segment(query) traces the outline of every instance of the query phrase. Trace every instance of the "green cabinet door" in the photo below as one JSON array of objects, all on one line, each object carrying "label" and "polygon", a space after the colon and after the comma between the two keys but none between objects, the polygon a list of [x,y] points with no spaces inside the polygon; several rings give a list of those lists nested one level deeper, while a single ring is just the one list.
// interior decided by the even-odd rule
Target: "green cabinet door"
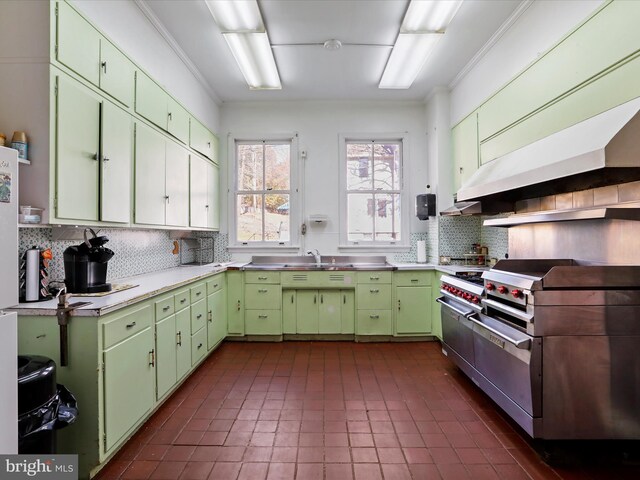
[{"label": "green cabinet door", "polygon": [[226,306],[226,293],[223,288],[208,296],[207,301],[208,314],[207,331],[207,345],[208,349],[211,349],[222,341],[226,337],[227,329]]},{"label": "green cabinet door", "polygon": [[458,191],[460,188],[478,168],[479,162],[478,120],[477,112],[474,112],[454,127],[451,132],[452,139],[452,143],[454,191]]},{"label": "green cabinet door", "polygon": [[207,227],[213,229],[219,229],[219,222],[220,218],[219,211],[219,167],[216,165],[208,163],[207,166],[207,201],[206,205],[207,219]]},{"label": "green cabinet door", "polygon": [[227,325],[228,333],[232,335],[244,335],[244,328],[245,324],[244,313],[244,301],[243,288],[244,284],[242,271],[227,271]]},{"label": "green cabinet door", "polygon": [[170,97],[168,97],[167,116],[167,131],[173,136],[183,143],[188,143],[189,137],[190,114],[183,107]]},{"label": "green cabinet door", "polygon": [[186,227],[189,223],[189,152],[177,144],[171,141],[166,141],[166,155],[165,159],[166,165],[166,177],[165,181],[166,189],[166,207],[165,225]]},{"label": "green cabinet door", "polygon": [[353,334],[355,331],[355,294],[354,290],[340,290],[341,300],[341,334]]},{"label": "green cabinet door", "polygon": [[101,89],[128,107],[133,105],[135,85],[135,67],[133,63],[108,40],[102,38],[100,44],[100,69],[99,80]]},{"label": "green cabinet door", "polygon": [[340,334],[342,329],[341,316],[342,311],[341,302],[343,298],[339,290],[320,290],[319,293],[320,300],[319,309],[318,332],[322,334]]},{"label": "green cabinet door", "polygon": [[190,323],[190,308],[186,308],[175,313],[176,323],[176,334],[175,341],[177,349],[176,356],[176,369],[177,379],[179,380],[187,374],[191,369],[192,364],[191,359],[191,346]]},{"label": "green cabinet door", "polygon": [[135,155],[135,223],[159,225],[165,225],[165,139],[150,128],[138,122],[136,128]]},{"label": "green cabinet door", "polygon": [[156,324],[156,398],[160,399],[177,383],[177,371],[176,367],[177,363],[176,326],[176,318],[174,314]]},{"label": "green cabinet door", "polygon": [[[104,419],[105,447],[107,451],[130,430],[132,426],[152,408],[154,401],[153,388],[154,378],[155,354],[152,329],[148,328],[103,352],[104,370]],[[147,315],[152,311],[149,305]]]},{"label": "green cabinet door", "polygon": [[432,332],[432,287],[396,287],[396,304],[395,309],[396,313],[395,334],[427,334]]},{"label": "green cabinet door", "polygon": [[283,334],[296,334],[296,317],[297,313],[296,308],[296,290],[285,289],[282,294],[282,307],[283,329]]},{"label": "green cabinet door", "polygon": [[207,191],[208,173],[207,166],[208,162],[202,158],[192,155],[190,161],[190,227],[201,227],[206,228],[208,223],[207,208],[206,209],[208,192]]},{"label": "green cabinet door", "polygon": [[211,142],[208,130],[196,119],[192,118],[190,125],[190,136],[189,143],[191,148],[204,155],[210,158],[210,152]]},{"label": "green cabinet door", "polygon": [[164,90],[145,74],[138,69],[136,72],[136,82],[135,111],[142,116],[163,130],[167,130],[167,115],[168,117],[167,107],[168,97]]},{"label": "green cabinet door", "polygon": [[99,85],[100,47],[101,34],[66,2],[57,2],[57,60],[95,85]]},{"label": "green cabinet door", "polygon": [[319,292],[316,290],[298,290],[296,297],[297,302],[296,309],[296,329],[298,334],[315,334],[319,333]]},{"label": "green cabinet door", "polygon": [[102,149],[102,164],[100,196],[100,220],[107,222],[129,223],[131,214],[131,187],[133,147],[133,125],[129,114],[107,101],[102,101]]},{"label": "green cabinet door", "polygon": [[57,86],[56,175],[56,191],[57,203],[56,214],[58,218],[95,221],[99,220],[99,164],[100,101],[88,90],[75,81],[65,76],[56,76]]}]

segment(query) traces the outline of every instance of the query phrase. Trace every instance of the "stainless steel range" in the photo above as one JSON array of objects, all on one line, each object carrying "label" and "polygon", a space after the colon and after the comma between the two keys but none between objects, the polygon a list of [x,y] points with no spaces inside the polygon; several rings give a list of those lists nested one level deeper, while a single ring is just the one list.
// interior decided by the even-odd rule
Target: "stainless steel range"
[{"label": "stainless steel range", "polygon": [[483,274],[484,292],[479,306],[466,296],[451,291],[449,277],[443,276],[440,302],[442,306],[443,351],[486,393],[532,437],[547,439],[640,439],[640,266],[591,265],[572,260],[542,260],[502,260],[492,269]]}]

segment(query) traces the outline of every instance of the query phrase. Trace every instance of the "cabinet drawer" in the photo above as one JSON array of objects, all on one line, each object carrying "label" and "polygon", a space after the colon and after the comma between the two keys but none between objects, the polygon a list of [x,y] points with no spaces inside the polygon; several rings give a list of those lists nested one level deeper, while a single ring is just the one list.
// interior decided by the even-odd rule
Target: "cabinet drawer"
[{"label": "cabinet drawer", "polygon": [[189,306],[190,304],[190,294],[189,290],[184,290],[179,292],[174,295],[175,311],[179,311]]},{"label": "cabinet drawer", "polygon": [[390,310],[359,310],[357,313],[356,335],[392,335],[392,318]]},{"label": "cabinet drawer", "polygon": [[206,285],[204,282],[196,285],[190,288],[190,298],[192,304],[196,302],[205,298],[206,296]]},{"label": "cabinet drawer", "polygon": [[256,271],[249,271],[245,273],[245,283],[256,283],[279,284],[280,282],[280,272],[276,272]]},{"label": "cabinet drawer", "polygon": [[366,308],[369,309],[379,309],[384,310],[391,309],[392,296],[391,293],[391,285],[382,284],[384,285],[357,285],[357,301],[358,309]]},{"label": "cabinet drawer", "polygon": [[192,304],[191,307],[191,333],[193,334],[203,328],[206,322],[207,314],[207,309],[206,300],[203,299]]},{"label": "cabinet drawer", "polygon": [[357,284],[376,284],[380,283],[385,284],[390,284],[392,279],[392,271],[385,271],[383,272],[357,272]]},{"label": "cabinet drawer", "polygon": [[133,309],[118,315],[112,320],[105,322],[102,327],[103,331],[103,348],[106,349],[139,332],[151,326],[153,314],[152,306],[148,304],[142,307]]},{"label": "cabinet drawer", "polygon": [[225,286],[226,280],[224,274],[220,274],[215,276],[206,282],[207,291],[207,295],[211,295],[213,293],[220,290]]},{"label": "cabinet drawer", "polygon": [[282,335],[282,319],[280,310],[245,310],[245,335],[257,335],[261,334],[274,335]]},{"label": "cabinet drawer", "polygon": [[171,315],[175,312],[174,296],[171,296],[158,300],[154,302],[155,308],[155,318],[157,322]]},{"label": "cabinet drawer", "polygon": [[191,336],[191,353],[192,365],[194,365],[203,358],[207,351],[207,336],[206,329],[202,329]]},{"label": "cabinet drawer", "polygon": [[394,272],[393,277],[395,286],[431,286],[432,283],[433,273],[432,271],[406,271],[404,272]]},{"label": "cabinet drawer", "polygon": [[247,284],[245,287],[245,300],[247,309],[281,309],[281,285],[264,284],[266,285]]}]

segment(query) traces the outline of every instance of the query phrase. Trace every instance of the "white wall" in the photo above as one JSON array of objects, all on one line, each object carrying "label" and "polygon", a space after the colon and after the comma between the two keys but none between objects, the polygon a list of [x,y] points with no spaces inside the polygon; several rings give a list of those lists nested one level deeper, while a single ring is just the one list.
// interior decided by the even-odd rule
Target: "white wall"
[{"label": "white wall", "polygon": [[147,18],[133,0],[74,0],[74,4],[80,10],[128,55],[145,70],[200,120],[214,132],[219,132],[220,120],[219,109],[216,101],[197,79],[154,26]]},{"label": "white wall", "polygon": [[[399,103],[294,102],[264,103],[251,103],[223,104],[221,111],[222,124],[220,132],[236,134],[258,134],[298,132],[299,136],[299,149],[308,151],[305,163],[304,218],[313,213],[323,213],[328,215],[330,220],[325,227],[309,227],[307,235],[303,240],[305,250],[318,248],[322,254],[337,254],[339,239],[339,135],[359,133],[371,134],[408,132],[408,146],[405,150],[405,188],[409,189],[408,196],[410,204],[403,209],[403,214],[410,215],[411,232],[425,231],[426,225],[415,217],[414,203],[416,194],[423,193],[428,180],[424,106],[422,102]],[[227,196],[224,196],[222,225],[226,226]],[[227,171],[222,172],[222,191],[226,192]],[[224,163],[229,164],[228,154],[224,151]],[[236,254],[233,258],[242,259],[248,255]],[[221,139],[226,148],[227,138],[221,135]]]},{"label": "white wall", "polygon": [[602,4],[604,0],[557,0],[551,1],[535,0],[471,70],[451,89],[451,112],[450,116],[451,126],[455,125],[542,54],[587,17]]}]

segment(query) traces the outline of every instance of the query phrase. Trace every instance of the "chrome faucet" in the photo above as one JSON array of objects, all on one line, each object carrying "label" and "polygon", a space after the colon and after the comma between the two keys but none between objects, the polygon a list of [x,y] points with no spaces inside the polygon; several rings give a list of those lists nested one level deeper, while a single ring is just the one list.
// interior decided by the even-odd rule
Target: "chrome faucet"
[{"label": "chrome faucet", "polygon": [[321,257],[320,253],[318,249],[314,249],[312,252],[312,250],[306,251],[307,255],[313,255],[315,258],[316,263],[319,265],[321,262]]}]

